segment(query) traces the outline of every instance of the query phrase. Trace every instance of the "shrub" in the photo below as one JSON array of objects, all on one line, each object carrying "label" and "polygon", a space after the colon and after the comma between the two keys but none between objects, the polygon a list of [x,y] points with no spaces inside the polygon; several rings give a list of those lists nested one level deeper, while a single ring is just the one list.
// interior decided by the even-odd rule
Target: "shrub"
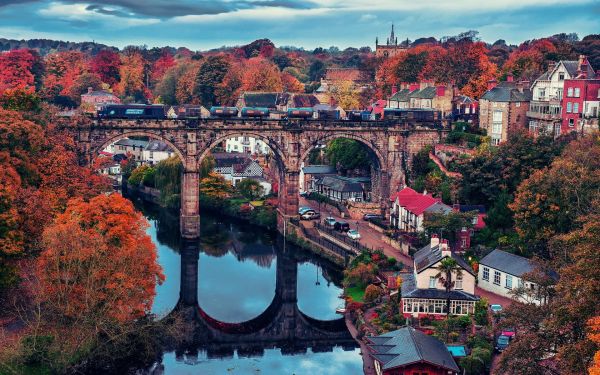
[{"label": "shrub", "polygon": [[367,287],[365,291],[364,299],[366,303],[370,303],[375,301],[381,296],[382,292],[381,288],[375,285],[372,284],[368,286]]},{"label": "shrub", "polygon": [[364,287],[374,281],[375,277],[375,274],[377,270],[375,266],[371,264],[359,264],[351,270],[345,271],[346,275],[346,282],[351,286]]}]

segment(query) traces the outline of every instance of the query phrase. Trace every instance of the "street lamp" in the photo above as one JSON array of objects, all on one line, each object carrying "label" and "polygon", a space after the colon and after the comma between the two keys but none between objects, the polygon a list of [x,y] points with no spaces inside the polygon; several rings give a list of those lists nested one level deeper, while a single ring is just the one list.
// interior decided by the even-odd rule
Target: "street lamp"
[{"label": "street lamp", "polygon": [[317,275],[315,276],[317,276],[315,285],[318,285],[316,286],[320,285],[319,278],[319,266],[317,266],[316,271],[317,271]]}]

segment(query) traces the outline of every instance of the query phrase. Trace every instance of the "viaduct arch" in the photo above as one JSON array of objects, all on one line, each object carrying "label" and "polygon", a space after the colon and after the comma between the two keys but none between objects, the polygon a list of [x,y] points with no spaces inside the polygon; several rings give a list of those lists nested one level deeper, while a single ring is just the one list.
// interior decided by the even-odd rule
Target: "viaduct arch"
[{"label": "viaduct arch", "polygon": [[180,223],[182,237],[190,239],[197,238],[200,232],[199,208],[199,167],[201,161],[213,147],[226,139],[238,136],[250,136],[263,140],[274,153],[280,168],[278,222],[280,229],[287,219],[298,214],[299,175],[301,166],[311,150],[318,144],[337,138],[346,138],[358,140],[369,148],[379,163],[374,180],[375,197],[379,202],[382,213],[386,213],[389,208],[390,191],[395,191],[404,185],[406,168],[410,165],[413,155],[425,146],[441,142],[445,138],[447,130],[403,123],[387,124],[364,122],[336,121],[234,120],[228,119],[174,120],[99,120],[85,119],[75,127],[68,128],[77,143],[81,165],[90,165],[95,157],[104,147],[118,139],[130,136],[144,136],[162,141],[168,144],[183,162]]}]

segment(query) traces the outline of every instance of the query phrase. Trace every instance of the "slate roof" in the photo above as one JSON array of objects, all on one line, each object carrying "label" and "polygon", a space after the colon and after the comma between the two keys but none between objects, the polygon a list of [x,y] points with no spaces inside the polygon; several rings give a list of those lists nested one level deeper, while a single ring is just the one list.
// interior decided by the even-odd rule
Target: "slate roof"
[{"label": "slate roof", "polygon": [[495,87],[485,93],[480,99],[488,100],[492,102],[524,102],[532,100],[532,95],[531,91],[528,87],[524,87],[523,92],[517,89],[517,86],[515,82],[501,82]]},{"label": "slate roof", "polygon": [[462,103],[469,104],[474,103],[477,101],[472,98],[468,96],[464,95],[458,95],[460,96],[456,96],[453,100],[454,103]]},{"label": "slate roof", "polygon": [[244,100],[245,106],[250,107],[259,107],[270,108],[272,109],[277,107],[277,105],[285,105],[289,98],[289,94],[285,93],[273,92],[245,92],[244,95]]},{"label": "slate roof", "polygon": [[346,192],[362,192],[363,188],[360,182],[347,177],[337,176],[324,176],[317,181],[317,185],[324,185],[335,191]]},{"label": "slate roof", "polygon": [[145,150],[150,151],[155,151],[160,152],[158,151],[168,152],[172,152],[172,151],[169,146],[165,143],[160,141],[155,140],[151,140],[145,148]]},{"label": "slate roof", "polygon": [[372,343],[368,345],[372,352],[371,356],[381,363],[383,370],[406,366],[415,363],[424,362],[439,366],[447,370],[458,372],[460,371],[456,363],[445,345],[435,337],[429,336],[411,327],[404,327],[404,328],[383,334],[379,336],[367,337]]},{"label": "slate roof", "polygon": [[434,204],[424,210],[424,212],[430,213],[434,213],[447,214],[453,211],[451,207],[444,204],[440,202],[435,202]]},{"label": "slate roof", "polygon": [[410,89],[403,89],[401,90],[400,90],[390,97],[390,101],[404,102],[408,102],[409,100]]},{"label": "slate roof", "polygon": [[496,249],[482,259],[479,264],[481,264],[518,277],[526,273],[533,271],[535,267],[531,260],[520,256]]},{"label": "slate roof", "polygon": [[220,168],[231,167],[236,164],[240,164],[249,159],[246,155],[238,153],[213,153],[212,155],[215,160],[215,167]]},{"label": "slate roof", "polygon": [[302,169],[305,174],[336,174],[336,170],[335,167],[328,165],[308,165],[310,166],[306,166]]},{"label": "slate roof", "polygon": [[292,98],[292,103],[293,107],[299,108],[302,107],[312,107],[319,104],[320,102],[314,95],[310,94],[295,94]]},{"label": "slate roof", "polygon": [[143,140],[136,140],[127,138],[123,138],[116,142],[115,141],[115,145],[145,148],[148,144],[150,142]]},{"label": "slate roof", "polygon": [[[419,273],[437,263],[443,259],[442,252],[439,244],[432,247],[430,243],[415,253],[413,259],[414,257],[415,270]],[[475,273],[470,266],[462,257],[455,253],[451,252],[451,257],[467,272],[475,276]]]},{"label": "slate roof", "polygon": [[479,301],[479,297],[461,290],[452,290],[447,293],[445,290],[433,288],[419,289],[416,286],[416,280],[413,273],[403,273],[399,275],[402,277],[401,294],[401,298],[412,298],[435,299],[445,299],[449,298],[452,300]]},{"label": "slate roof", "polygon": [[436,87],[432,86],[424,88],[421,90],[417,90],[409,95],[410,98],[414,98],[431,99],[435,98],[437,91]]},{"label": "slate roof", "polygon": [[87,92],[82,94],[82,96],[110,96],[116,98],[117,98],[113,93],[108,91],[102,90],[95,90],[97,91]]}]

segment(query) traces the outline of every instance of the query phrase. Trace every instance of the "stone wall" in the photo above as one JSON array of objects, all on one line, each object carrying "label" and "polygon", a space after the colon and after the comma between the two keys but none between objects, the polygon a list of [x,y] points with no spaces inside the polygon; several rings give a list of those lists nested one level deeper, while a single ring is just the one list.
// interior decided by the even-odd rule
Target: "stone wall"
[{"label": "stone wall", "polygon": [[356,220],[362,220],[363,216],[368,213],[372,213],[379,214],[381,210],[381,206],[379,202],[351,202],[349,201],[347,206],[349,214],[351,219]]}]

